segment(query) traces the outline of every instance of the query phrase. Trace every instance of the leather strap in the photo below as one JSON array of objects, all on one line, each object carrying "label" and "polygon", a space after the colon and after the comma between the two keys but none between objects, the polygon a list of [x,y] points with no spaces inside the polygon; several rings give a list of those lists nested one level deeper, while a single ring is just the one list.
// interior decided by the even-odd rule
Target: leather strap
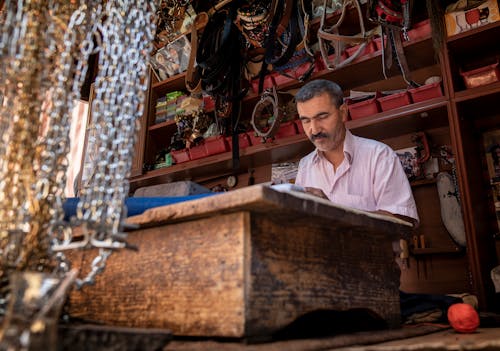
[{"label": "leather strap", "polygon": [[384,28],[382,39],[382,67],[384,76],[387,80],[388,76],[387,71],[391,68],[394,60],[396,61],[399,71],[400,71],[404,81],[411,87],[421,86],[411,79],[410,70],[408,66],[401,37],[401,30],[398,28],[383,26]]},{"label": "leather strap", "polygon": [[[376,31],[366,31],[365,28],[363,14],[358,0],[344,0],[340,17],[332,27],[326,28],[326,11],[323,11],[320,22],[320,27],[318,30],[318,39],[320,46],[320,51],[327,68],[331,70],[342,67],[354,61],[364,50],[368,42],[373,36]],[[344,35],[340,34],[340,28],[350,7],[354,7],[357,11],[360,28],[360,33],[355,35]],[[345,48],[345,44],[359,45],[358,50],[347,59],[341,62],[340,60],[341,54]],[[333,64],[328,58],[329,53],[326,47],[327,43],[325,41],[331,42],[335,52],[335,60]],[[324,0],[324,9],[326,9],[327,0]]]},{"label": "leather strap", "polygon": [[195,63],[198,45],[198,30],[199,30],[205,27],[208,21],[208,15],[205,13],[199,13],[195,18],[191,27],[191,50],[186,73],[185,78],[185,85],[187,90],[192,94],[200,94],[202,90],[201,85],[201,78],[199,70],[195,67]]}]

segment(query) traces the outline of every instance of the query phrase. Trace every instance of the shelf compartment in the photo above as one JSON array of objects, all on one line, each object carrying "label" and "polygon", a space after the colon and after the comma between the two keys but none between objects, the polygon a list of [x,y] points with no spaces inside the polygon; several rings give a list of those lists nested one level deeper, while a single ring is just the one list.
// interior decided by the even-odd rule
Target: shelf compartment
[{"label": "shelf compartment", "polygon": [[371,138],[384,139],[394,137],[398,135],[407,134],[423,130],[441,127],[448,125],[448,101],[443,97],[437,98],[418,103],[414,103],[406,106],[379,113],[365,118],[346,122],[346,127],[351,130],[357,135],[364,137]]},{"label": "shelf compartment", "polygon": [[[383,139],[389,137],[447,125],[447,109],[448,103],[444,97],[395,109],[358,120],[346,122],[346,126],[357,135],[368,137],[378,136]],[[161,169],[151,171],[138,177],[132,178],[130,182],[132,191],[138,187],[186,179],[195,179],[199,181],[211,178],[216,175],[229,174],[232,170],[232,152],[226,152],[217,155],[209,156]],[[300,158],[315,148],[303,133],[283,138],[255,144],[240,150],[240,169],[251,168],[273,163],[288,161],[294,158]]]},{"label": "shelf compartment", "polygon": [[491,45],[492,43],[487,40],[493,38],[498,38],[500,35],[500,21],[490,23],[455,35],[447,38],[447,42],[448,46],[454,49],[460,48],[465,51],[466,50],[473,50],[478,47],[482,47],[486,45]]},{"label": "shelf compartment", "polygon": [[[164,168],[150,171],[143,175],[130,179],[130,188],[132,192],[139,187],[187,179],[194,179],[198,182],[219,175],[229,174],[233,171],[232,164],[232,152],[223,153],[198,159]],[[240,150],[240,169],[246,169],[277,162],[283,162],[289,160],[293,156],[303,156],[312,151],[314,147],[304,135],[295,135],[289,137],[271,141],[261,144],[250,146],[244,149]]]},{"label": "shelf compartment", "polygon": [[454,99],[456,103],[464,102],[470,100],[484,100],[493,99],[492,102],[493,102],[492,107],[498,105],[498,96],[500,93],[500,82],[494,83],[465,90],[455,93]]},{"label": "shelf compartment", "polygon": [[[346,66],[339,69],[331,70],[326,69],[312,74],[311,80],[320,78],[335,81],[346,91],[362,86],[367,85],[374,81],[384,80],[381,57],[381,51],[377,51],[363,56],[354,62]],[[431,66],[436,64],[432,41],[430,37],[426,37],[420,39],[404,43],[405,52],[409,67],[412,71]],[[292,81],[276,87],[281,91],[295,89],[303,85],[303,82],[296,81]],[[243,104],[251,104],[256,102],[261,97],[255,93],[249,93],[243,100]],[[401,75],[395,64],[394,67],[388,73],[389,77]]]},{"label": "shelf compartment", "polygon": [[172,120],[165,121],[160,123],[154,124],[148,127],[148,131],[152,131],[169,127],[176,124],[175,120],[172,119]]},{"label": "shelf compartment", "polygon": [[165,80],[159,82],[155,80],[153,80],[151,87],[154,92],[158,95],[164,95],[172,91],[179,90],[184,91],[186,90],[185,85],[185,79],[186,71],[177,75],[170,77]]}]

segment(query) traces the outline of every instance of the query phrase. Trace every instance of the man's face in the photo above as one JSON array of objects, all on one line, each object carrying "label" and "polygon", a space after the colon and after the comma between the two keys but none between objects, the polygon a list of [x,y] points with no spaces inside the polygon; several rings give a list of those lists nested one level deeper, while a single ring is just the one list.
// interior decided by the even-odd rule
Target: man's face
[{"label": "man's face", "polygon": [[347,113],[346,104],[338,108],[327,93],[326,92],[307,101],[297,103],[297,110],[305,132],[307,136],[316,147],[321,151],[331,151],[339,148],[343,148],[343,142],[345,135],[345,128],[344,123],[347,119]]}]

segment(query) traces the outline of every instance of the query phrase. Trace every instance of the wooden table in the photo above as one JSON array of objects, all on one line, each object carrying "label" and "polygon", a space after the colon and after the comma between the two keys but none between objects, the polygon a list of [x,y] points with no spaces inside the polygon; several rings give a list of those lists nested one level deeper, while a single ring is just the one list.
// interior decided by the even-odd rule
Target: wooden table
[{"label": "wooden table", "polygon": [[[324,309],[331,310],[367,309],[384,319],[391,328],[400,324],[399,289],[400,271],[394,260],[392,242],[411,233],[411,225],[397,219],[333,205],[329,201],[298,192],[281,192],[261,184],[226,193],[149,210],[141,215],[129,218],[128,222],[140,225],[140,229],[130,232],[128,242],[138,247],[139,251],[122,250],[111,255],[104,271],[98,278],[96,284],[70,294],[69,309],[71,316],[115,326],[150,328],[167,328],[177,335],[195,336],[254,337],[270,335],[305,313]],[[74,252],[71,257],[74,266],[81,265],[82,275],[87,272],[96,251]]]}]

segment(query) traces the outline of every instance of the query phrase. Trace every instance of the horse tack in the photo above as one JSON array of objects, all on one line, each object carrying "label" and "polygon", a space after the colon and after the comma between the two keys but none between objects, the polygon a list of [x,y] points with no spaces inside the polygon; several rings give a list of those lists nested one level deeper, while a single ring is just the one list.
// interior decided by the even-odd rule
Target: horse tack
[{"label": "horse tack", "polygon": [[[271,7],[274,9],[273,14],[284,13],[280,16],[270,16],[270,22],[267,27],[267,33],[262,47],[264,50],[264,57],[259,76],[259,94],[263,89],[264,78],[268,71],[269,64],[274,68],[278,68],[288,63],[297,53],[301,47],[307,47],[307,43],[305,39],[307,32],[305,28],[305,20],[309,20],[307,15],[301,16],[301,12],[304,8],[302,0],[300,1],[301,7],[292,0],[273,0]],[[306,52],[310,57],[308,59],[311,63],[311,69],[306,72],[299,80],[301,81],[307,79],[312,71],[313,65],[313,56],[308,49]],[[280,69],[276,70],[281,74]]]},{"label": "horse tack", "polygon": [[208,22],[208,14],[204,12],[198,14],[195,18],[191,27],[191,51],[185,77],[185,85],[187,90],[192,94],[200,94],[202,90],[201,87],[201,78],[200,73],[195,66],[196,55],[198,46],[198,31],[206,26]]},{"label": "horse tack", "polygon": [[276,0],[274,0],[265,7],[265,1],[255,1],[251,3],[249,2],[242,4],[237,10],[237,16],[234,23],[245,38],[247,42],[247,47],[260,48],[264,46],[265,39],[268,32],[270,23],[274,15],[274,11],[276,6]]},{"label": "horse tack", "polygon": [[[274,85],[271,90],[266,90],[261,96],[260,100],[255,106],[252,115],[251,122],[250,122],[256,134],[264,139],[272,138],[278,130],[282,120],[288,118],[288,106],[292,103],[294,98],[292,94],[277,91]],[[269,117],[264,116],[266,110],[270,111],[268,107],[272,107],[272,123],[266,130],[266,127],[261,127],[261,120]]]},{"label": "horse tack", "polygon": [[402,33],[404,38],[408,41],[407,31],[410,26],[410,16],[412,4],[412,0],[369,0],[367,8],[367,17],[373,22],[379,24],[382,28],[382,39],[386,38],[386,41],[382,40],[382,65],[384,77],[387,78],[387,71],[391,68],[393,60],[395,60],[405,82],[410,86],[416,87],[418,84],[411,80],[409,68],[406,59],[400,33]]},{"label": "horse tack", "polygon": [[210,19],[215,13],[228,4],[232,2],[232,0],[222,0],[205,12],[199,12],[196,16],[191,27],[191,51],[185,78],[185,86],[188,91],[193,94],[200,94],[202,90],[201,81],[201,73],[195,63],[198,51],[198,44],[199,40],[198,36],[198,32],[206,27]]},{"label": "horse tack", "polygon": [[[303,0],[300,0],[294,7],[294,13],[290,19],[289,24],[289,36],[297,39],[289,43],[286,49],[279,58],[273,64],[273,69],[281,75],[303,82],[309,78],[312,73],[315,66],[315,62],[314,55],[308,46],[308,37],[309,15],[305,8]],[[286,70],[300,65],[304,63],[309,63],[309,66],[301,76],[297,77],[286,73]]]},{"label": "horse tack", "polygon": [[[341,14],[337,22],[332,27],[328,28],[326,26],[326,11],[323,11],[320,22],[320,27],[318,30],[318,39],[322,57],[328,69],[333,70],[333,69],[342,67],[354,61],[365,48],[367,43],[374,34],[374,31],[367,32],[365,29],[363,14],[358,0],[344,0],[342,4]],[[340,28],[346,16],[347,11],[353,7],[357,12],[359,21],[360,31],[357,35],[344,35],[340,34]],[[345,47],[346,42],[349,44],[360,45],[356,52],[347,59],[341,62],[340,60],[341,54]],[[328,52],[325,41],[332,42],[336,54],[335,58],[333,65],[328,57]],[[324,8],[326,8],[327,0],[324,0]]]},{"label": "horse tack", "polygon": [[[275,45],[278,40],[286,30],[293,12],[294,4],[294,0],[276,0],[273,14],[268,30],[269,35],[266,38],[264,44],[265,51],[264,58],[264,64],[263,64],[260,72],[259,87],[259,93],[261,93],[263,89],[264,78],[267,73],[267,64],[277,64],[277,62],[274,58]],[[290,52],[287,47],[286,53],[282,53],[281,58],[286,54],[289,58],[293,54],[293,50]],[[284,13],[281,17],[275,15],[279,13]],[[290,41],[296,40],[290,36]]]}]

